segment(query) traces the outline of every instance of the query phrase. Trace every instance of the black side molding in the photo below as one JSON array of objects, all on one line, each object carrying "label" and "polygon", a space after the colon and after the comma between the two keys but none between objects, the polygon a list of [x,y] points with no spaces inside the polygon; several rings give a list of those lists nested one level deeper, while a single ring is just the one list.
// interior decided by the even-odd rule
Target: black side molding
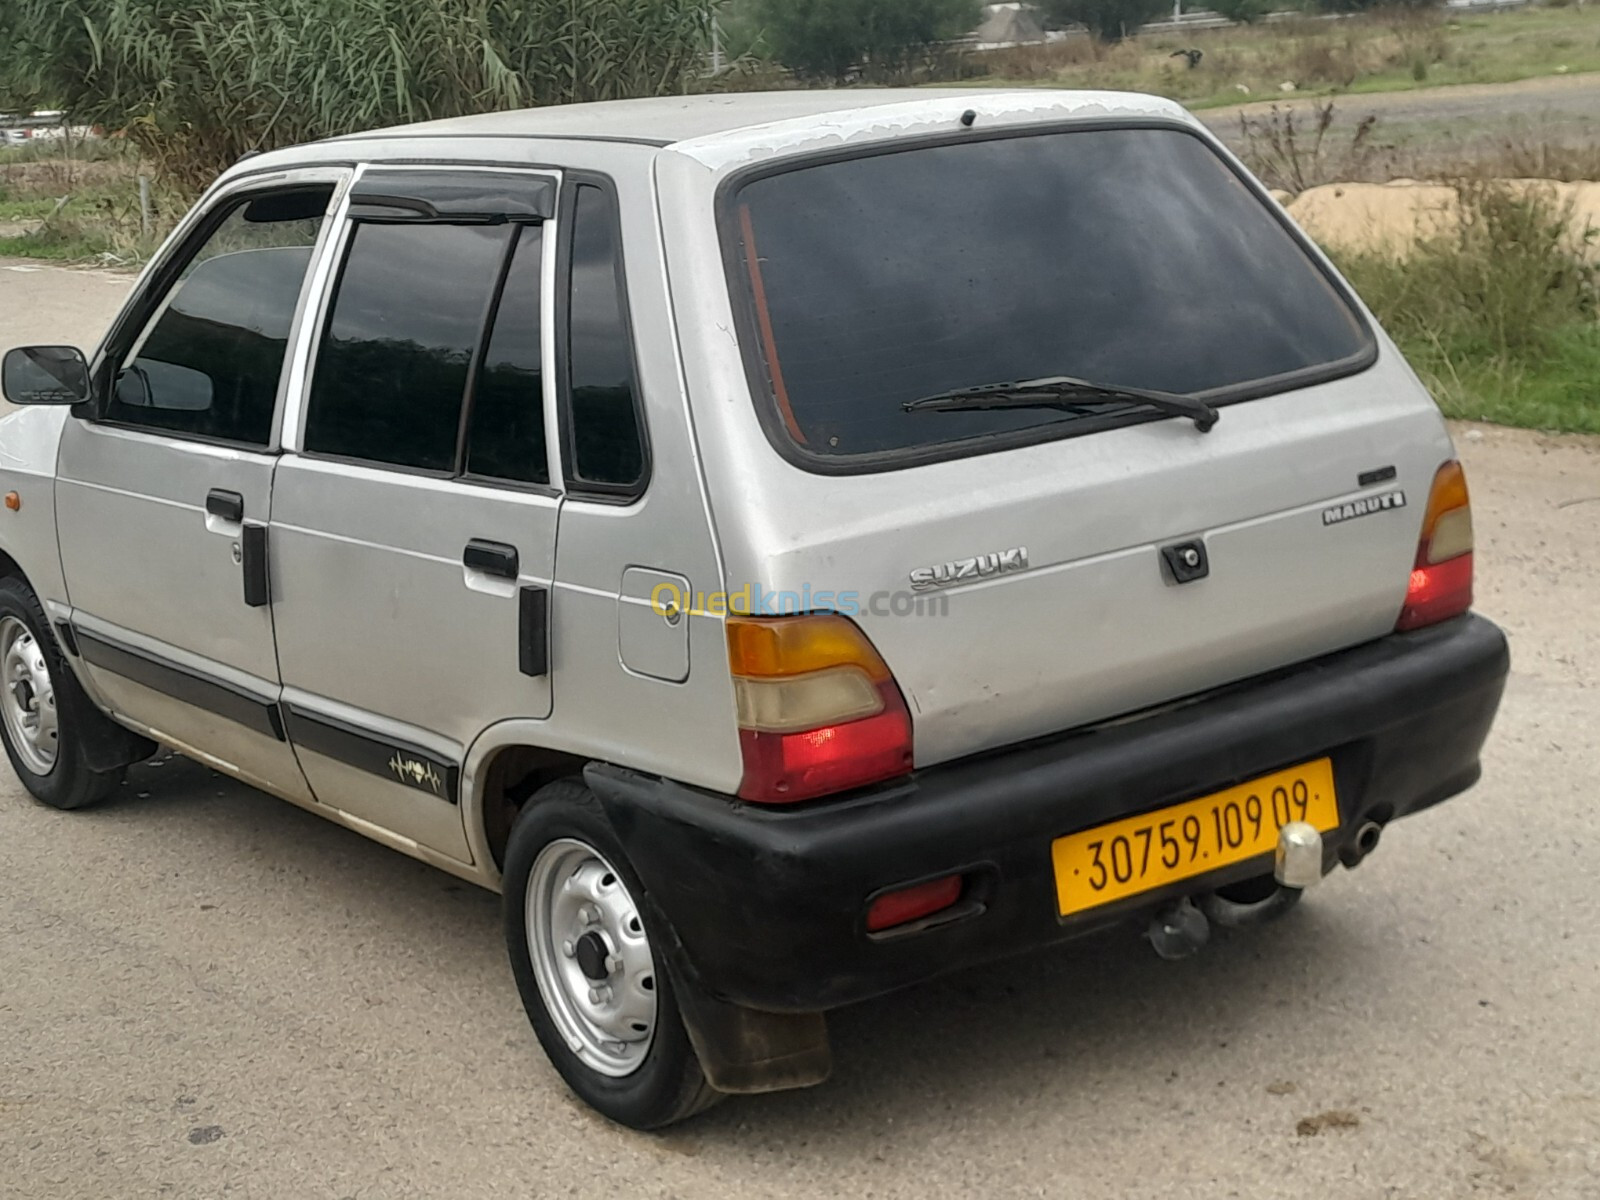
[{"label": "black side molding", "polygon": [[249,607],[264,607],[270,602],[267,551],[267,526],[257,524],[246,524],[241,532],[242,566],[244,602]]},{"label": "black side molding", "polygon": [[58,640],[66,651],[73,657],[80,657],[80,654],[75,632],[69,622],[57,622],[56,629]]},{"label": "black side molding", "polygon": [[525,586],[519,590],[518,624],[519,628],[518,663],[520,672],[531,677],[545,676],[549,670],[548,608],[549,594],[545,587]]},{"label": "black side molding", "polygon": [[289,736],[295,745],[366,772],[435,796],[453,805],[458,803],[459,765],[440,759],[431,752],[406,742],[381,738],[368,731],[331,717],[311,713],[286,703],[282,706]]},{"label": "black side molding", "polygon": [[219,680],[132,648],[118,644],[78,629],[75,633],[82,658],[88,663],[280,741],[286,736],[277,704]]}]

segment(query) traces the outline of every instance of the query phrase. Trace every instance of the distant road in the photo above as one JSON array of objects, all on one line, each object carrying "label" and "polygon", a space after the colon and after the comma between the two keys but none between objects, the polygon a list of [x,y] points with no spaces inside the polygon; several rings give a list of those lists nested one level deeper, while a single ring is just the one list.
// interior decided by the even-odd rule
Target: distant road
[{"label": "distant road", "polygon": [[1198,111],[1195,115],[1230,143],[1237,141],[1240,115],[1258,117],[1267,114],[1274,105],[1308,113],[1314,105],[1332,99],[1339,119],[1335,129],[1350,133],[1367,114],[1377,115],[1377,135],[1386,143],[1466,150],[1500,142],[1512,136],[1572,144],[1600,142],[1600,72],[1544,77],[1509,83],[1444,86],[1410,91],[1302,98],[1292,94],[1267,97],[1246,104]]}]

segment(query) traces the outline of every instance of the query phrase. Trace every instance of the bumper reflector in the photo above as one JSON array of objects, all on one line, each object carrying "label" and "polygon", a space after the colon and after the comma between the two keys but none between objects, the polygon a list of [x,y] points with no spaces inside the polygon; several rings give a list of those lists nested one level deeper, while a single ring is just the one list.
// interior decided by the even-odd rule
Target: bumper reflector
[{"label": "bumper reflector", "polygon": [[866,925],[868,932],[879,932],[923,918],[949,908],[959,901],[963,888],[963,878],[959,875],[952,875],[878,895],[867,910]]}]

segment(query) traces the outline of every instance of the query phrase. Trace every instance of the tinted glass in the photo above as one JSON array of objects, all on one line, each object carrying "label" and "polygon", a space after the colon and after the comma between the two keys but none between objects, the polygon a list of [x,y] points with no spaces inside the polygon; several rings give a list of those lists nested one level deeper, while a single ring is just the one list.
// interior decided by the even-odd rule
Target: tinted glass
[{"label": "tinted glass", "polygon": [[325,209],[332,188],[319,188],[272,198],[274,202],[242,202],[233,208],[185,267],[166,304],[135,343],[118,376],[104,415],[115,421],[174,432],[262,445],[268,442],[289,332],[322,217],[304,215]]},{"label": "tinted glass", "polygon": [[466,470],[475,475],[521,482],[545,484],[549,482],[541,383],[540,330],[540,296],[542,229],[536,225],[521,229],[497,310],[489,344],[478,375],[469,423]]},{"label": "tinted glass", "polygon": [[637,421],[632,351],[623,314],[614,202],[608,193],[588,185],[577,188],[571,260],[568,358],[576,476],[591,483],[629,485],[638,482],[643,472],[642,438]]},{"label": "tinted glass", "polygon": [[452,470],[469,363],[479,340],[490,297],[515,225],[356,224],[326,330],[319,348],[308,407],[305,446],[306,450],[426,470]]},{"label": "tinted glass", "polygon": [[735,289],[751,303],[776,422],[810,453],[839,456],[898,450],[1076,419],[1072,413],[1046,409],[970,412],[903,412],[904,402],[956,388],[1060,375],[1180,393],[1216,393],[1305,369],[1360,360],[1370,342],[1353,310],[1268,210],[1203,142],[1179,131],[1127,129],[1062,133],[954,144],[818,165],[750,182],[736,195],[728,234],[740,248]]}]

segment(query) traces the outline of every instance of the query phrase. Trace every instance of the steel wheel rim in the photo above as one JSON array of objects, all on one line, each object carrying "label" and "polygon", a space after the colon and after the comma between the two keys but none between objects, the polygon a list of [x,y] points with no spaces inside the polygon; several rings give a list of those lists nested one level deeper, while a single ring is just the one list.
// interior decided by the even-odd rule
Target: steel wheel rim
[{"label": "steel wheel rim", "polygon": [[0,697],[0,710],[12,748],[30,772],[40,776],[49,774],[56,764],[59,744],[59,728],[54,689],[42,648],[27,625],[16,617],[9,615],[0,620],[0,674],[3,678],[3,693]]},{"label": "steel wheel rim", "polygon": [[639,911],[620,874],[596,849],[580,841],[566,838],[553,841],[540,850],[530,874],[525,903],[526,935],[535,977],[546,1009],[567,1047],[587,1067],[607,1077],[622,1078],[638,1070],[651,1048],[657,1024],[658,1000],[654,959]]}]

